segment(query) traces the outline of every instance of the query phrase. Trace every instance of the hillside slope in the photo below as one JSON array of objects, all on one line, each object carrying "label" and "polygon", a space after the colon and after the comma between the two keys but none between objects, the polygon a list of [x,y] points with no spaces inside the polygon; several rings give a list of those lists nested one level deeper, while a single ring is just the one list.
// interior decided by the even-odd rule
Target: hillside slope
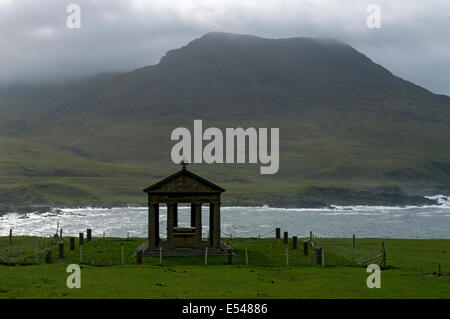
[{"label": "hillside slope", "polygon": [[[170,160],[171,141],[170,136],[173,129],[180,126],[191,128],[194,119],[204,119],[204,127],[280,127],[280,171],[277,175],[261,177],[257,165],[196,165],[193,169],[210,177],[218,183],[229,183],[236,198],[251,199],[254,194],[296,194],[306,186],[343,186],[353,188],[365,188],[375,186],[399,186],[408,191],[419,193],[436,189],[449,189],[450,178],[450,98],[432,93],[394,75],[345,43],[331,39],[291,38],[287,39],[265,39],[252,36],[221,33],[209,33],[179,49],[169,51],[158,64],[115,76],[108,80],[91,85],[81,93],[25,121],[26,125],[15,126],[8,123],[0,127],[1,134],[54,147],[89,161],[137,167],[154,175],[177,169]],[[137,177],[130,174],[124,188],[130,187]]]}]

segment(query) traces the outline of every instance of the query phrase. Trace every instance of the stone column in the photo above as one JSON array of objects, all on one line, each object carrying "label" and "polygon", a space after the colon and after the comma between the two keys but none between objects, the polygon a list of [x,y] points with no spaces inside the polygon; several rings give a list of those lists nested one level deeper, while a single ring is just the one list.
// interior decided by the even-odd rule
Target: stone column
[{"label": "stone column", "polygon": [[158,246],[160,242],[159,222],[159,203],[157,204],[155,204],[155,230],[156,246]]},{"label": "stone column", "polygon": [[152,249],[156,248],[156,224],[155,222],[156,218],[157,204],[149,203],[148,205],[149,209],[148,214],[148,249]]},{"label": "stone column", "polygon": [[209,244],[212,246],[214,246],[213,236],[214,232],[214,207],[213,203],[210,203],[209,206]]},{"label": "stone column", "polygon": [[194,211],[195,219],[195,230],[194,247],[198,248],[201,247],[202,243],[202,212],[201,207],[202,209],[201,203],[195,203]]},{"label": "stone column", "polygon": [[173,203],[167,203],[167,234],[168,248],[175,248],[175,244],[173,232],[174,218],[175,208],[175,204]]},{"label": "stone column", "polygon": [[220,216],[220,202],[215,202],[217,203],[212,203],[213,207],[213,246],[216,248],[220,248],[221,235]]},{"label": "stone column", "polygon": [[193,203],[191,203],[191,216],[190,214],[191,220],[191,227],[195,227],[195,204]]},{"label": "stone column", "polygon": [[178,227],[178,205],[176,202],[174,205],[174,227]]}]

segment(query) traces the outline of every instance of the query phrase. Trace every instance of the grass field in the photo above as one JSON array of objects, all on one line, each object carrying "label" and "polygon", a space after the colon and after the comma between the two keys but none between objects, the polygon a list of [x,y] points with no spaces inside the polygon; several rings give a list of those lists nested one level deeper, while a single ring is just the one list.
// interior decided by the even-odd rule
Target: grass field
[{"label": "grass field", "polygon": [[[313,252],[308,256],[301,256],[301,250],[293,250],[291,243],[284,245],[282,240],[268,239],[226,239],[236,254],[233,258],[233,265],[226,265],[224,257],[209,257],[208,266],[204,266],[204,257],[164,257],[160,266],[158,257],[145,257],[142,265],[135,265],[134,249],[145,239],[95,238],[83,246],[83,261],[81,265],[81,289],[70,289],[66,287],[66,265],[73,263],[80,264],[78,244],[74,251],[69,251],[67,241],[65,245],[66,258],[57,258],[57,249],[49,240],[40,248],[41,252],[45,246],[52,248],[52,264],[42,264],[43,256],[39,254],[39,265],[35,265],[35,255],[30,247],[37,243],[36,238],[28,237],[14,237],[14,243],[10,246],[6,237],[0,237],[0,252],[4,254],[10,253],[12,258],[23,265],[10,266],[0,265],[0,298],[450,298],[450,292],[450,240],[424,240],[384,239],[387,255],[387,268],[381,271],[381,289],[369,289],[366,285],[367,273],[365,267],[357,266],[358,256],[353,261],[348,253],[351,246],[351,239],[323,239],[322,245],[341,247],[336,253],[330,248],[325,253],[326,267],[316,266]],[[357,248],[363,247],[366,252],[379,250],[381,239],[357,239]],[[123,244],[125,254],[125,265],[121,264],[121,248]],[[442,276],[437,275],[438,264],[442,265]],[[247,249],[249,266],[245,265],[245,249]],[[288,248],[289,266],[286,266],[286,248]]]},{"label": "grass field", "polygon": [[[280,171],[274,175],[260,175],[259,164],[212,165],[200,164],[190,165],[189,169],[226,189],[222,202],[227,205],[260,205],[267,204],[268,197],[297,197],[309,186],[361,189],[384,186],[397,186],[405,190],[419,190],[443,186],[442,191],[448,188],[448,163],[450,154],[447,148],[448,130],[437,130],[425,125],[413,129],[428,135],[424,140],[408,138],[414,133],[407,130],[397,138],[385,137],[378,126],[367,128],[360,135],[361,127],[350,128],[344,132],[332,123],[325,124],[326,130],[318,124],[312,124],[305,120],[288,122],[280,119],[272,119],[268,122],[254,123],[238,123],[243,126],[281,127],[283,134],[280,147]],[[56,140],[47,137],[50,133],[45,130],[41,133],[43,141],[0,135],[0,202],[6,206],[39,204],[56,206],[101,205],[145,204],[146,199],[141,190],[177,171],[180,167],[172,163],[170,156],[171,149],[169,124],[163,127],[151,125],[153,134],[148,134],[148,125],[135,123],[127,128],[106,123],[99,130],[92,131],[90,121],[83,130],[83,136],[75,140],[66,125],[53,136]],[[383,129],[397,132],[402,124],[383,122]],[[237,123],[210,123],[218,127],[225,125],[232,127]]]}]

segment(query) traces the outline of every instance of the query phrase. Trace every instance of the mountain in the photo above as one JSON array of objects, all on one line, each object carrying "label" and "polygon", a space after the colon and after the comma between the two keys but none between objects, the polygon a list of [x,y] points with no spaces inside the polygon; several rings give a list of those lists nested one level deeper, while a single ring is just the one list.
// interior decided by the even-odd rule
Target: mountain
[{"label": "mountain", "polygon": [[[364,107],[376,112],[403,111],[420,116],[424,115],[424,105],[449,105],[449,97],[437,95],[392,75],[388,70],[374,63],[364,55],[342,42],[331,39],[294,38],[284,39],[265,39],[257,37],[222,33],[210,33],[179,49],[170,51],[163,57],[158,65],[150,66],[117,76],[112,80],[94,88],[58,109],[55,116],[75,112],[100,112],[111,116],[117,114],[134,117],[137,112],[150,116],[174,112],[205,116],[204,111],[217,117],[218,110],[221,115],[265,113],[302,112],[308,107],[324,106],[328,108],[350,107],[349,102],[356,98],[351,104],[357,111]],[[396,107],[380,110],[383,104],[396,102]]]},{"label": "mountain", "polygon": [[[60,99],[52,97],[39,112],[23,118],[21,122],[9,121],[0,126],[0,134],[12,138],[53,147],[83,158],[94,165],[119,165],[158,176],[175,169],[170,159],[170,135],[173,129],[180,126],[192,128],[193,119],[204,119],[204,126],[227,127],[280,127],[280,172],[273,176],[259,176],[257,165],[198,165],[193,167],[219,183],[223,183],[231,189],[229,199],[247,201],[267,195],[288,194],[296,197],[307,186],[364,188],[383,186],[399,186],[405,191],[415,193],[448,188],[450,178],[450,97],[435,94],[396,76],[350,46],[338,40],[306,38],[266,39],[253,36],[222,33],[209,33],[183,47],[168,52],[159,63],[92,83],[75,94]],[[118,177],[117,172],[104,170],[102,174],[88,178],[65,176],[65,182],[78,187],[110,178],[120,179],[115,185],[99,185],[100,189],[115,189],[119,201],[124,192],[138,198],[143,184],[134,185],[138,179],[123,172]],[[36,167],[33,176],[41,176],[44,169]],[[26,179],[26,183],[33,183],[33,179]],[[39,97],[36,106],[43,103]]]}]

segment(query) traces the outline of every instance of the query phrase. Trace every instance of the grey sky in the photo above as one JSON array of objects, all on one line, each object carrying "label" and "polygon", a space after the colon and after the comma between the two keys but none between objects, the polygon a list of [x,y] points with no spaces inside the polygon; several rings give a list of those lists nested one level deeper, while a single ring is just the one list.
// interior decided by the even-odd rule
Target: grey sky
[{"label": "grey sky", "polygon": [[[177,48],[209,31],[220,31],[252,34],[265,37],[319,36],[339,38],[362,52],[397,75],[423,86],[431,91],[450,95],[450,1],[446,0],[309,0],[135,0],[0,0],[0,84],[9,84],[19,81],[28,81],[62,79],[113,71],[126,71],[143,66],[157,63],[167,50]],[[379,4],[382,10],[382,29],[368,29],[366,25],[367,16],[366,9],[369,3]],[[67,29],[66,24],[66,7],[72,3],[81,5],[81,29]]]}]

